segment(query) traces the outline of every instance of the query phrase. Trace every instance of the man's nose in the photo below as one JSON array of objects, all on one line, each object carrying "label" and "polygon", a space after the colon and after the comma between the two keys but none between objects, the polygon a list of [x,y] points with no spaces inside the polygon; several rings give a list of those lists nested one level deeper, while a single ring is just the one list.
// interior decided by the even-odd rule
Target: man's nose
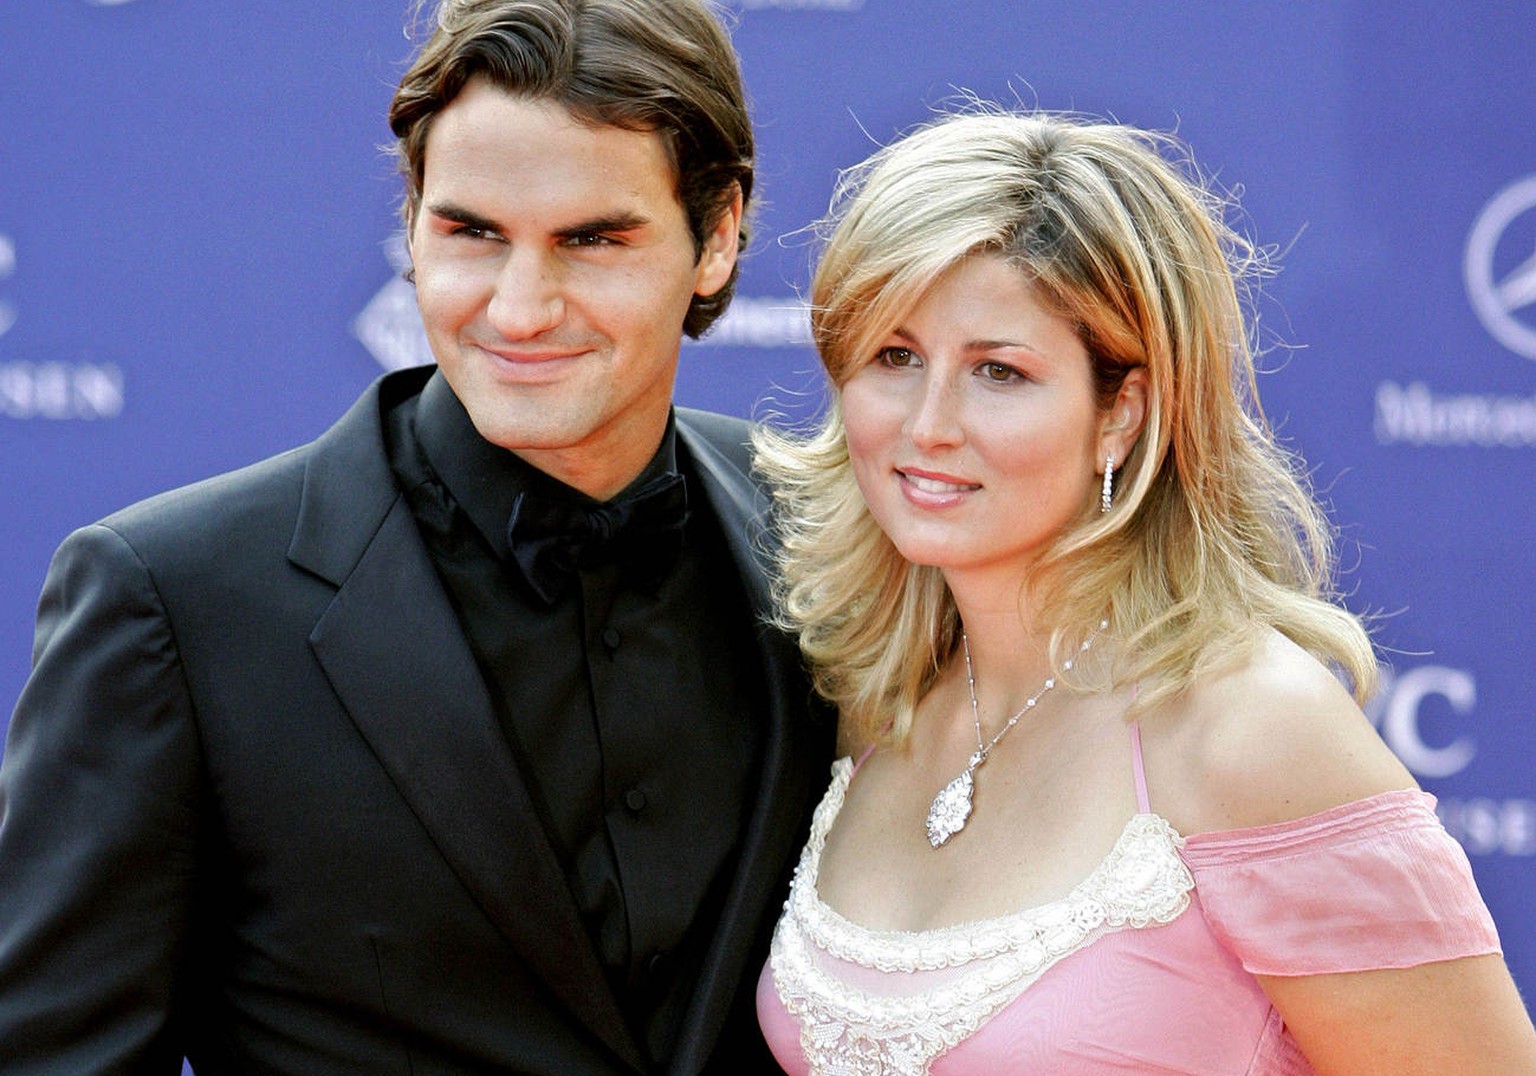
[{"label": "man's nose", "polygon": [[536,336],[558,325],[563,318],[564,304],[558,277],[558,270],[542,252],[529,246],[510,251],[498,274],[494,291],[489,304],[488,317],[494,328],[508,339],[523,339]]}]

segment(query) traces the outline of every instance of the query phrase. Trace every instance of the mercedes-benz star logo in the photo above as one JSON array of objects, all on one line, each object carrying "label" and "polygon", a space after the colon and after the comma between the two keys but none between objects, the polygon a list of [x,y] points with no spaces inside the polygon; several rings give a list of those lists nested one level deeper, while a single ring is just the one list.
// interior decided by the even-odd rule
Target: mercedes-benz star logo
[{"label": "mercedes-benz star logo", "polygon": [[[1492,199],[1475,220],[1466,245],[1464,265],[1465,282],[1472,307],[1487,330],[1500,344],[1527,358],[1536,360],[1536,176],[1527,177],[1508,186]],[[1500,272],[1499,245],[1507,238],[1504,265],[1508,265],[1508,248],[1517,247],[1514,257],[1530,251],[1514,268]]]}]

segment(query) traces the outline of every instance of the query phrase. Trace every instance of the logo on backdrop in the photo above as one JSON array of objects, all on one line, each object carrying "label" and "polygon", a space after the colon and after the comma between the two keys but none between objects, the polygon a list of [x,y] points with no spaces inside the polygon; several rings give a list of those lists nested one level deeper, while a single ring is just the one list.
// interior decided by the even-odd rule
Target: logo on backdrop
[{"label": "logo on backdrop", "polygon": [[[0,282],[14,275],[16,265],[16,255],[14,243],[8,236],[0,234]],[[7,300],[0,298],[0,336],[4,336],[15,323],[18,315],[16,308]]]},{"label": "logo on backdrop", "polygon": [[[123,377],[119,368],[112,364],[72,363],[50,358],[46,362],[0,361],[0,418],[17,419],[90,420],[116,417],[122,410],[124,399]],[[14,240],[0,233],[0,284],[16,274],[17,262]],[[15,325],[19,317],[18,308],[0,293],[0,337],[4,337]]]},{"label": "logo on backdrop", "polygon": [[685,342],[721,346],[776,348],[797,347],[811,343],[808,308],[804,301],[794,296],[757,296],[739,295],[734,297],[725,312],[699,342],[685,338]]},{"label": "logo on backdrop", "polygon": [[1402,385],[1393,381],[1380,382],[1376,391],[1374,431],[1379,444],[1403,444],[1425,447],[1459,447],[1512,448],[1536,446],[1536,397],[1471,393],[1449,394],[1435,392],[1421,380]]},{"label": "logo on backdrop", "polygon": [[[1487,331],[1503,346],[1529,359],[1536,360],[1536,175],[1514,182],[1498,193],[1478,215],[1469,234],[1464,259],[1464,278],[1471,305]],[[1501,247],[1519,261],[1513,268],[1506,268],[1507,258],[1500,260]]]},{"label": "logo on backdrop", "polygon": [[397,233],[385,244],[385,254],[394,271],[390,279],[370,300],[353,321],[352,332],[385,371],[430,364],[433,360],[420,317],[414,287],[402,277],[411,266],[403,234]]},{"label": "logo on backdrop", "polygon": [[[1401,671],[1382,669],[1381,688],[1366,710],[1387,745],[1417,777],[1433,780],[1451,777],[1466,770],[1478,755],[1478,744],[1465,728],[1474,722],[1477,697],[1476,678],[1471,670],[1426,664]],[[1476,796],[1437,796],[1436,810],[1447,830],[1473,855],[1536,856],[1536,799]],[[1454,727],[1449,734],[1429,729],[1447,724],[1443,713],[1449,709]]]},{"label": "logo on backdrop", "polygon": [[1471,763],[1477,752],[1475,741],[1464,735],[1455,737],[1448,743],[1433,746],[1424,736],[1421,713],[1428,699],[1441,699],[1459,719],[1465,719],[1472,713],[1476,700],[1476,683],[1471,671],[1439,666],[1419,666],[1400,673],[1383,668],[1380,689],[1367,712],[1392,751],[1417,777],[1444,778],[1458,774]]},{"label": "logo on backdrop", "polygon": [[[1463,258],[1463,278],[1470,305],[1486,331],[1504,348],[1536,362],[1536,179],[1535,175],[1516,180],[1497,193],[1478,214],[1469,231]],[[1430,447],[1522,448],[1536,446],[1536,396],[1438,392],[1420,380],[1404,385],[1388,380],[1377,385],[1374,430],[1378,443]]]}]

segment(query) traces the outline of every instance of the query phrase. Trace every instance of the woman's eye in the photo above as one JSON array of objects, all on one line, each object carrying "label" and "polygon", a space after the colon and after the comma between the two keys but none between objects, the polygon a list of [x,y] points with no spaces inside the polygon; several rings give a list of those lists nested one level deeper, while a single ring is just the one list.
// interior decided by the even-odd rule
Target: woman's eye
[{"label": "woman's eye", "polygon": [[876,360],[881,364],[888,367],[900,368],[917,365],[919,361],[916,355],[909,349],[898,347],[888,347],[882,349],[877,353]]},{"label": "woman's eye", "polygon": [[1004,383],[1024,377],[1017,369],[999,362],[986,362],[979,367],[979,373],[987,380],[998,383]]}]

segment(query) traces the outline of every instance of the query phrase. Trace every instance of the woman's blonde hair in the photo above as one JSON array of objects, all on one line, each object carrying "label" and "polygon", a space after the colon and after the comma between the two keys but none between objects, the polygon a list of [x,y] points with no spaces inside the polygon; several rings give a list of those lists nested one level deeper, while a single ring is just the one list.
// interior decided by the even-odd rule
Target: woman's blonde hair
[{"label": "woman's blonde hair", "polygon": [[[1183,146],[1170,136],[1058,114],[1021,114],[978,109],[933,120],[842,175],[825,226],[832,230],[812,282],[812,335],[834,389],[866,362],[938,277],[967,255],[987,251],[1014,262],[1055,310],[1076,325],[1091,361],[1101,408],[1111,406],[1129,369],[1147,370],[1147,416],[1135,449],[1117,466],[1115,507],[1105,515],[1089,504],[1042,559],[1029,584],[1050,617],[1054,660],[1074,652],[1089,627],[1107,616],[1118,656],[1113,670],[1076,668],[1067,679],[1084,689],[1137,680],[1142,708],[1174,696],[1204,670],[1246,649],[1260,624],[1275,627],[1346,676],[1361,701],[1374,689],[1376,659],[1361,622],[1334,602],[1332,532],[1294,457],[1277,444],[1258,405],[1245,301],[1265,259],[1226,223],[1227,203],[1200,180]],[[905,738],[915,707],[958,644],[958,615],[938,569],[907,563],[871,517],[851,473],[839,406],[834,398],[818,429],[806,437],[766,430],[758,440],[759,469],[772,481],[783,542],[777,581],[784,625],[797,634],[821,689],[860,735]]]}]

